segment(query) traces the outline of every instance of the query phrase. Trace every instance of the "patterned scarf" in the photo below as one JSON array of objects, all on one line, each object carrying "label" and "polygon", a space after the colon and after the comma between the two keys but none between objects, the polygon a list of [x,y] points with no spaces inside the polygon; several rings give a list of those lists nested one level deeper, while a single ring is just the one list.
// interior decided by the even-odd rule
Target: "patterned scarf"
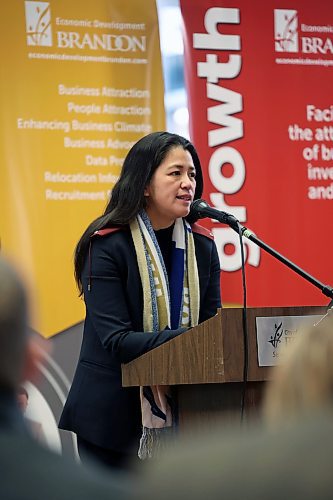
[{"label": "patterned scarf", "polygon": [[[143,311],[143,323],[144,331],[149,331],[155,334],[162,330],[197,326],[199,317],[199,283],[193,235],[190,225],[182,218],[176,220],[173,231],[171,256],[170,277],[168,277],[162,254],[150,221],[144,210],[129,224],[136,252],[138,265],[143,289],[144,306]],[[143,432],[140,443],[138,454],[141,459],[151,458],[158,455],[167,435],[169,435],[173,425],[173,417],[172,413],[173,403],[169,386],[158,386],[140,387]]]}]

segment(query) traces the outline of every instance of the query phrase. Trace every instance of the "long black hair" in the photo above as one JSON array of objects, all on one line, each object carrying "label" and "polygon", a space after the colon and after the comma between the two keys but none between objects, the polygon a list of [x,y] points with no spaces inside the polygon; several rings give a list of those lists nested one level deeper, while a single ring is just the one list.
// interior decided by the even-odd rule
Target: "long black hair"
[{"label": "long black hair", "polygon": [[157,168],[162,162],[170,150],[175,147],[181,147],[190,153],[196,170],[196,188],[194,198],[197,199],[201,197],[203,189],[203,181],[201,165],[198,155],[192,143],[183,137],[176,134],[165,132],[154,132],[144,137],[134,144],[125,158],[120,176],[113,188],[110,200],[103,214],[93,221],[84,232],[76,246],[74,258],[75,278],[82,295],[81,275],[91,236],[94,232],[107,227],[128,224],[146,205],[146,199],[144,192]]}]

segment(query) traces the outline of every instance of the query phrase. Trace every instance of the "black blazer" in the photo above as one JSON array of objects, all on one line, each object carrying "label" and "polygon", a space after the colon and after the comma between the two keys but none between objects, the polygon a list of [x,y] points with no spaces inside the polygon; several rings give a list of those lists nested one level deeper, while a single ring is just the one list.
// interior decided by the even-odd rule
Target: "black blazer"
[{"label": "black blazer", "polygon": [[[82,276],[86,313],[81,351],[78,364],[71,388],[59,424],[60,428],[72,431],[89,442],[108,449],[129,452],[137,449],[141,431],[141,416],[139,396],[139,388],[123,388],[121,384],[121,363],[126,363],[182,333],[185,329],[171,330],[164,330],[158,333],[143,332],[143,297],[142,288],[133,241],[128,226],[116,232],[93,236],[90,253],[87,257]],[[200,304],[199,323],[216,314],[217,309],[220,305],[220,267],[215,243],[209,236],[209,232],[195,224],[193,230],[200,286]]]}]

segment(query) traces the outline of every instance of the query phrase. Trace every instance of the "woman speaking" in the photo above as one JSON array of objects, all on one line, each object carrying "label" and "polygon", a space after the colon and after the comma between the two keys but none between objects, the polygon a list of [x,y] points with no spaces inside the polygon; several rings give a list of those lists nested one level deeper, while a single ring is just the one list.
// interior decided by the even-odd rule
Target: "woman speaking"
[{"label": "woman speaking", "polygon": [[104,213],[90,224],[77,244],[75,255],[75,276],[86,306],[86,314],[81,351],[73,382],[60,421],[60,428],[76,432],[80,459],[94,458],[110,467],[126,468],[137,455],[142,459],[153,457],[173,425],[173,398],[168,386],[157,386],[134,388],[123,388],[121,382],[121,363],[126,363],[215,315],[220,305],[220,265],[214,241],[207,230],[189,220],[190,205],[193,200],[202,197],[203,181],[200,162],[194,146],[183,137],[165,132],[155,132],[141,139],[132,148],[125,159],[120,177],[113,189],[111,198]]}]

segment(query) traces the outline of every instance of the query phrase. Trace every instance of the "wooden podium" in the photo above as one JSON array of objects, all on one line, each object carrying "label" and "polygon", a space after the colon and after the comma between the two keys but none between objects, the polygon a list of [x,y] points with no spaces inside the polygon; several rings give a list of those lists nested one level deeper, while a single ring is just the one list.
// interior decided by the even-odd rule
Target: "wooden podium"
[{"label": "wooden podium", "polygon": [[[122,367],[122,376],[123,386],[163,385],[172,385],[177,386],[180,429],[190,426],[206,427],[224,418],[233,421],[240,417],[241,401],[243,386],[244,346],[241,308],[227,308],[219,311],[216,316],[180,335]],[[270,377],[270,368],[258,366],[256,331],[256,317],[299,316],[325,314],[325,307],[318,306],[308,307],[251,308],[247,309],[248,338],[248,379],[245,402],[245,415],[252,415],[260,406],[264,383]]]}]

